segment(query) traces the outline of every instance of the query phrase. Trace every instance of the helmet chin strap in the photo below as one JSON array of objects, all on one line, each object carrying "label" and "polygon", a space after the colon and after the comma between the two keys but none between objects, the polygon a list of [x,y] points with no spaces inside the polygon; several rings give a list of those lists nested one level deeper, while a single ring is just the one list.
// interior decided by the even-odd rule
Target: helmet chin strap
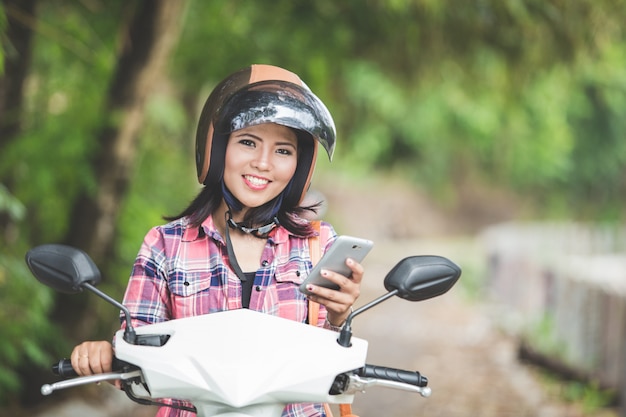
[{"label": "helmet chin strap", "polygon": [[230,238],[229,228],[232,228],[254,236],[258,238],[266,238],[269,233],[278,225],[278,220],[275,216],[271,223],[257,228],[249,228],[239,224],[233,220],[229,209],[225,214],[226,222],[228,226],[225,230],[226,246],[230,264],[233,269],[242,282],[247,282],[247,278],[239,265],[235,255],[231,239]]},{"label": "helmet chin strap", "polygon": [[231,213],[229,209],[226,213],[226,222],[229,227],[233,229],[238,230],[246,234],[249,234],[258,238],[265,239],[273,229],[279,225],[278,217],[274,216],[271,222],[259,227],[255,228],[250,228],[243,225],[234,221]]}]

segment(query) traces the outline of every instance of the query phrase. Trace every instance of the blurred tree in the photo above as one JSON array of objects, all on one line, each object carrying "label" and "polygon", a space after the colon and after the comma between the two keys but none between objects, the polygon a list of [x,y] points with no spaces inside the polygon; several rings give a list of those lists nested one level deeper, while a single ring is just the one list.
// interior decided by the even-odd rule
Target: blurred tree
[{"label": "blurred tree", "polygon": [[6,143],[15,137],[20,127],[20,119],[24,97],[24,84],[31,61],[32,51],[32,40],[33,36],[32,27],[35,23],[35,10],[36,0],[5,0],[3,7],[7,16],[5,33],[3,37],[2,48],[4,53],[2,77],[0,79],[0,150],[6,147]]},{"label": "blurred tree", "polygon": [[[95,187],[83,188],[72,202],[69,225],[64,242],[86,251],[98,265],[102,265],[103,273],[108,273],[107,267],[115,257],[114,245],[119,214],[132,178],[138,147],[138,133],[143,122],[147,97],[162,78],[168,56],[177,41],[184,1],[158,0],[141,0],[132,5],[127,22],[120,28],[122,42],[105,99],[99,124],[94,130],[95,145],[91,154],[89,164],[93,169]],[[81,312],[87,308],[89,300],[85,297],[80,298],[59,294],[51,317],[64,323],[64,327],[74,338],[85,339],[91,336],[97,324],[93,319],[85,319]]]},{"label": "blurred tree", "polygon": [[[20,129],[21,115],[23,110],[24,84],[30,64],[32,53],[32,43],[33,33],[31,29],[35,19],[34,15],[36,0],[19,1],[15,0],[7,0],[3,7],[8,16],[5,35],[2,39],[2,50],[5,50],[0,80],[0,152],[5,149],[9,142],[15,139]],[[10,215],[7,211],[0,210],[0,234],[9,239],[8,231],[14,227],[15,217]],[[4,179],[4,187],[12,188],[8,179]],[[6,190],[7,195],[10,190]]]},{"label": "blurred tree", "polygon": [[106,261],[106,255],[111,253],[114,242],[114,234],[121,203],[125,197],[131,179],[138,146],[138,133],[143,122],[147,97],[161,80],[170,52],[176,43],[181,22],[184,0],[139,1],[128,24],[123,30],[122,46],[108,91],[102,117],[103,123],[95,134],[97,141],[97,150],[92,156],[91,164],[95,169],[96,190],[83,189],[77,198],[71,214],[72,219],[66,240],[69,244],[80,247],[87,251],[97,263]]},{"label": "blurred tree", "polygon": [[[586,155],[584,159],[604,168],[610,153],[616,168],[624,165],[614,146],[607,154],[589,153],[576,137],[582,137],[586,144],[605,121],[590,116],[605,112],[584,91],[593,85],[599,96],[612,95],[607,103],[613,128],[609,133],[618,141],[625,133],[615,111],[621,108],[624,32],[620,20],[626,13],[624,1],[579,1],[573,4],[556,1],[510,1],[484,0],[459,4],[453,1],[410,0],[382,1],[374,0],[318,1],[314,2],[277,0],[272,8],[260,8],[243,1],[192,3],[173,70],[179,84],[194,95],[198,85],[209,83],[230,70],[253,61],[274,63],[294,69],[328,102],[337,120],[341,138],[336,157],[365,173],[372,167],[406,169],[422,185],[451,197],[468,177],[536,196],[536,203],[548,212],[552,200],[570,199],[570,210],[590,200],[574,201],[587,187],[580,180],[575,155]],[[623,182],[613,176],[611,196],[621,194]],[[218,16],[231,25],[205,24]],[[576,120],[584,116],[589,131],[581,130]],[[593,216],[593,210],[582,210],[575,214]],[[202,47],[206,41],[213,45],[209,53]]]},{"label": "blurred tree", "polygon": [[[284,66],[297,72],[328,105],[338,124],[339,142],[333,169],[349,169],[367,175],[373,170],[396,171],[452,204],[477,182],[511,189],[534,200],[539,216],[558,215],[594,219],[620,219],[624,199],[626,155],[626,79],[625,4],[623,0],[532,0],[459,2],[452,0],[274,0],[271,4],[239,0],[189,1],[110,0],[70,1],[1,0],[7,19],[1,36],[5,70],[0,79],[0,271],[0,333],[12,335],[0,341],[0,399],[20,386],[15,365],[25,361],[45,366],[48,353],[56,354],[83,337],[108,337],[116,324],[111,319],[111,307],[85,297],[61,298],[38,286],[22,265],[25,249],[41,243],[60,241],[82,247],[93,256],[109,278],[104,284],[121,296],[133,257],[147,228],[162,221],[161,215],[178,212],[196,191],[193,162],[193,138],[198,109],[215,83],[233,70],[257,62]],[[18,307],[34,328],[34,332],[11,319]],[[61,323],[67,337],[59,338],[52,323]],[[36,386],[40,369],[24,375]]]},{"label": "blurred tree", "polygon": [[[184,5],[184,1],[136,1],[117,9],[124,13],[108,23],[118,24],[122,42],[113,77],[104,99],[104,104],[99,116],[100,122],[88,126],[86,131],[94,131],[89,136],[97,138],[97,142],[89,145],[79,156],[88,160],[87,165],[95,167],[91,179],[75,189],[75,197],[66,203],[66,237],[55,237],[85,250],[99,263],[107,265],[106,255],[111,253],[118,214],[130,180],[137,146],[137,133],[142,122],[146,98],[162,75],[168,55],[175,43]],[[30,73],[34,79],[39,73],[45,77],[62,75],[41,73],[40,67],[31,72],[29,65],[31,29],[35,27],[35,2],[28,2],[31,9],[19,9],[13,4],[6,4],[12,25],[9,38],[16,47],[15,60],[9,60],[8,70],[0,85],[7,86],[4,102],[8,111],[4,112],[3,134],[5,149],[18,135],[17,126],[24,121],[19,119],[25,78]],[[63,330],[79,340],[92,334],[97,321],[81,313],[87,306],[88,298],[55,295],[51,317],[63,323]],[[20,373],[25,383],[23,390],[24,398],[31,404],[36,397],[41,374],[39,366],[35,369],[27,363],[20,366]],[[48,103],[48,113],[64,112],[67,106],[67,96],[62,93],[53,94]],[[72,38],[66,45],[80,57],[87,58],[92,54],[79,41],[75,43]],[[21,176],[19,171],[3,171],[3,182],[10,185]],[[66,15],[68,32],[72,31],[72,19],[78,16],[73,10]],[[32,214],[42,211],[41,202],[28,207]],[[41,178],[49,185],[50,172]],[[58,2],[61,9],[69,7],[66,2]],[[25,149],[17,145],[12,151]],[[6,268],[17,273],[17,268]],[[61,34],[58,39],[63,40],[65,35]],[[60,34],[52,30],[52,35]],[[83,26],[82,30],[92,28]]]}]

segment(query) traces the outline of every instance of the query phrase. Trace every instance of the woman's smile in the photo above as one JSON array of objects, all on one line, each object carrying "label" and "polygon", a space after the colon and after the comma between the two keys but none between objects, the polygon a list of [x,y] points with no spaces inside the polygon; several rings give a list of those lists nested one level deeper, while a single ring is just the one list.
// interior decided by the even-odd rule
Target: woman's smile
[{"label": "woman's smile", "polygon": [[248,175],[243,175],[244,179],[248,184],[251,188],[258,189],[262,189],[266,187],[270,181],[268,179],[262,178],[256,176]]}]

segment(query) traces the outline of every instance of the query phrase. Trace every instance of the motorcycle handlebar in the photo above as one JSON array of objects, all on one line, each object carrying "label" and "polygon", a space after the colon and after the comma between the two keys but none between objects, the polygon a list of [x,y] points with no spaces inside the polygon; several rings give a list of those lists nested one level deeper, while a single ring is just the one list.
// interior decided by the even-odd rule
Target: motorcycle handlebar
[{"label": "motorcycle handlebar", "polygon": [[358,369],[356,373],[359,376],[366,378],[374,378],[384,380],[399,382],[412,385],[419,387],[426,387],[428,384],[428,378],[415,371],[410,371],[386,367],[366,364],[363,368]]},{"label": "motorcycle handlebar", "polygon": [[[71,359],[62,359],[57,363],[52,365],[52,370],[53,374],[66,378],[79,376],[78,375],[71,365]],[[118,359],[114,357],[112,364],[112,368],[113,372],[120,372],[125,370],[125,368],[132,366],[128,363],[124,361]]]},{"label": "motorcycle handlebar", "polygon": [[[355,374],[364,378],[373,378],[383,380],[393,381],[407,384],[419,387],[426,387],[428,384],[428,378],[417,371],[411,371],[381,366],[367,364],[355,371]],[[79,376],[72,367],[70,359],[62,359],[57,363],[52,365],[52,372],[56,375],[66,378]],[[124,371],[133,365],[113,357],[112,370],[116,372]]]}]

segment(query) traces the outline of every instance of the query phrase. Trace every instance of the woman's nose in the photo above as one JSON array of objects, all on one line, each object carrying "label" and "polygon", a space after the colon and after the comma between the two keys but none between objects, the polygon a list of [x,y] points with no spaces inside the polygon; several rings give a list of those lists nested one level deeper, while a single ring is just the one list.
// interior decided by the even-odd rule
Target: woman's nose
[{"label": "woman's nose", "polygon": [[270,168],[271,164],[270,160],[270,156],[265,152],[259,152],[256,156],[252,161],[252,166],[260,170],[266,170]]}]

